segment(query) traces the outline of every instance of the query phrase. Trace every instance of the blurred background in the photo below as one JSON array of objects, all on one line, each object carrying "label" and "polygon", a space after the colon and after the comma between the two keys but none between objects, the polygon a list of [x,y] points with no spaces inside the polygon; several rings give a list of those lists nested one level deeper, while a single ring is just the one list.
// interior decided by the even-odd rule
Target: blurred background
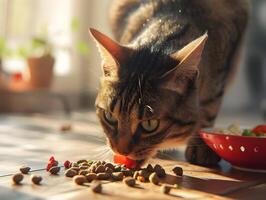
[{"label": "blurred background", "polygon": [[[88,34],[88,27],[93,27],[111,36],[108,13],[112,0],[4,0],[0,0],[0,113],[64,113],[68,114],[74,111],[85,112],[93,108],[99,80],[101,73],[100,64],[101,60],[95,45]],[[226,96],[219,119],[223,124],[240,117],[256,120],[262,120],[266,113],[266,0],[253,0],[253,10],[246,39],[246,44],[237,76]]]}]

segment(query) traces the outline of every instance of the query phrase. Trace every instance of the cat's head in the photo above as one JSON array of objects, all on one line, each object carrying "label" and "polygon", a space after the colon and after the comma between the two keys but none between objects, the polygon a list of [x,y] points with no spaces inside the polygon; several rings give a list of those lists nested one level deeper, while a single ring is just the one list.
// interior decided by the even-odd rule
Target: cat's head
[{"label": "cat's head", "polygon": [[170,148],[177,147],[179,141],[187,137],[196,128],[198,117],[198,109],[197,88],[199,71],[198,67],[204,46],[207,39],[207,33],[187,45],[182,49],[170,55],[166,55],[163,50],[146,47],[122,46],[105,35],[91,28],[90,31],[97,44],[103,60],[102,65],[103,74],[100,87],[96,101],[96,108],[98,117],[106,135],[110,146],[114,152],[119,154],[124,155],[136,160],[143,160],[155,154],[157,149],[164,148]]}]

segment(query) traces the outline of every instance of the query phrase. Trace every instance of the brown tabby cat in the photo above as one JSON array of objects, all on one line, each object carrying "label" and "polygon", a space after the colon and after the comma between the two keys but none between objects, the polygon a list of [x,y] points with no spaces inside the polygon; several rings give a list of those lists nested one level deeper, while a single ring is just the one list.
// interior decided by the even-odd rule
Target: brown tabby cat
[{"label": "brown tabby cat", "polygon": [[103,59],[101,85],[96,102],[97,114],[113,151],[141,162],[154,155],[158,149],[176,148],[180,141],[191,136],[188,142],[186,153],[187,160],[193,163],[204,165],[216,164],[220,158],[206,146],[197,134],[199,129],[213,126],[216,117],[219,110],[225,89],[230,77],[233,73],[240,44],[244,33],[248,18],[249,5],[247,0],[115,0],[112,12],[112,27],[118,43],[94,29],[89,29],[96,42]]}]

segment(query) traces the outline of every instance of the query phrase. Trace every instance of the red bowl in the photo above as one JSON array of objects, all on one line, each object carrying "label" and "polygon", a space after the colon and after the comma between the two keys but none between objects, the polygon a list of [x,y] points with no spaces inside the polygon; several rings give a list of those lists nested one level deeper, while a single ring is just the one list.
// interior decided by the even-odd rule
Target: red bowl
[{"label": "red bowl", "polygon": [[229,135],[216,133],[212,131],[207,131],[201,130],[200,135],[208,146],[214,151],[222,158],[230,163],[235,167],[239,169],[245,170],[254,171],[266,172],[266,138],[246,136]]}]

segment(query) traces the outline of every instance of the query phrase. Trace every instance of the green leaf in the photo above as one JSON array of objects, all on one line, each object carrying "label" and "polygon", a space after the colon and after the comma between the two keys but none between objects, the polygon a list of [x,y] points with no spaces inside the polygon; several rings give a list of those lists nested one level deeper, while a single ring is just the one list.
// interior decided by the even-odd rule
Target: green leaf
[{"label": "green leaf", "polygon": [[78,41],[76,45],[76,47],[78,51],[81,55],[87,55],[89,52],[89,48],[88,44],[82,41]]},{"label": "green leaf", "polygon": [[242,134],[242,136],[256,136],[256,134],[251,131],[252,130],[246,129],[245,129]]},{"label": "green leaf", "polygon": [[19,56],[25,58],[27,57],[29,53],[27,48],[23,47],[19,47],[17,50],[18,57]]},{"label": "green leaf", "polygon": [[71,25],[69,26],[71,26],[71,30],[74,32],[78,31],[80,28],[80,23],[78,19],[79,18],[73,17],[71,21]]}]

